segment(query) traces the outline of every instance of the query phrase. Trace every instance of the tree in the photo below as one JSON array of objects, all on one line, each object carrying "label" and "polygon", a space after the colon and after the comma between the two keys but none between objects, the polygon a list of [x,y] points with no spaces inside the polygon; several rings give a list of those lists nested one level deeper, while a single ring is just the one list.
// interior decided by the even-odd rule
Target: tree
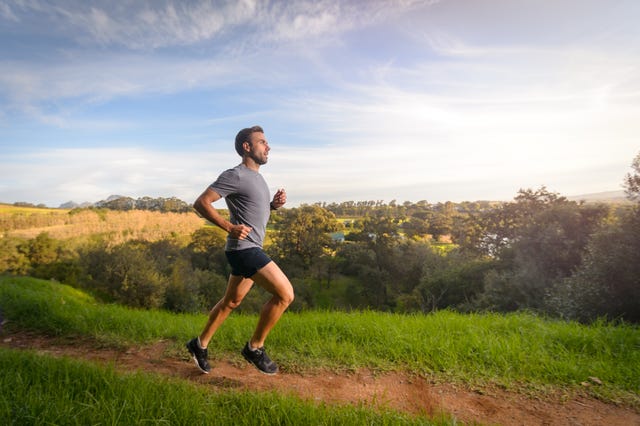
[{"label": "tree", "polygon": [[42,232],[29,242],[28,247],[28,257],[34,267],[50,264],[56,260],[58,256],[58,245],[57,241],[50,237],[49,233]]},{"label": "tree", "polygon": [[43,232],[33,239],[28,241],[25,245],[26,253],[30,263],[30,267],[29,274],[35,277],[47,279],[54,279],[72,285],[76,284],[81,273],[77,260],[77,253],[73,250],[65,246],[62,242],[52,238],[48,233]]},{"label": "tree", "polygon": [[419,217],[415,216],[404,222],[403,221],[402,228],[405,234],[409,237],[423,237],[429,233],[429,227],[427,222],[423,219]]},{"label": "tree", "polygon": [[429,232],[436,241],[442,236],[451,234],[452,230],[453,220],[452,216],[441,212],[433,214],[429,222]]},{"label": "tree", "polygon": [[363,220],[363,229],[359,236],[362,242],[374,255],[374,263],[369,267],[359,270],[359,278],[365,285],[370,307],[386,310],[392,306],[389,290],[392,285],[392,281],[396,275],[396,268],[400,259],[396,252],[400,239],[398,222],[393,218],[385,215],[370,215]]},{"label": "tree", "polygon": [[397,222],[392,217],[382,215],[378,216],[367,216],[363,222],[362,238],[367,245],[375,254],[376,266],[380,272],[385,271],[392,272],[394,265],[395,257],[393,252],[397,246],[400,240],[399,227]]},{"label": "tree", "polygon": [[446,256],[431,257],[429,264],[425,265],[424,271],[419,285],[414,293],[419,296],[421,310],[425,312],[446,308],[467,309],[483,290],[486,273],[494,270],[496,262],[490,259],[469,258],[463,251],[455,251]]},{"label": "tree", "polygon": [[0,240],[0,273],[5,273],[5,272],[18,275],[25,275],[29,272],[31,265],[28,256],[28,249],[27,244],[22,239],[11,237],[2,237]]},{"label": "tree", "polygon": [[191,261],[195,269],[208,270],[214,271],[219,274],[225,275],[229,272],[226,258],[224,253],[224,249],[226,242],[226,232],[219,228],[214,226],[209,226],[198,229],[191,235],[191,242],[188,247],[191,257]]},{"label": "tree", "polygon": [[476,302],[478,308],[497,310],[508,310],[527,309],[542,310],[545,306],[545,296],[557,281],[567,278],[580,265],[581,259],[590,237],[609,215],[608,207],[597,205],[580,205],[548,192],[544,187],[538,191],[521,191],[515,202],[502,207],[494,218],[493,229],[494,234],[489,253],[500,262],[495,273],[487,275],[485,290]]},{"label": "tree", "polygon": [[199,293],[200,285],[189,262],[185,258],[180,258],[173,263],[168,285],[165,293],[163,307],[174,312],[198,312],[205,306]]},{"label": "tree", "polygon": [[599,317],[604,317],[640,323],[640,207],[635,207],[618,221],[599,230],[589,242],[580,267],[568,278],[558,283],[548,298],[547,305],[552,312],[566,318],[584,321],[592,321]]},{"label": "tree", "polygon": [[567,199],[556,193],[549,192],[543,185],[539,190],[520,189],[513,202],[504,203],[497,208],[489,211],[479,217],[482,234],[473,239],[478,244],[477,249],[482,253],[494,257],[499,257],[504,249],[509,249],[515,242],[523,227],[532,225],[539,213],[553,206],[568,203]]},{"label": "tree", "polygon": [[90,274],[86,284],[96,290],[102,295],[119,303],[134,307],[155,308],[160,307],[164,301],[165,290],[168,283],[166,277],[159,273],[153,258],[150,252],[148,244],[140,241],[132,241],[116,246],[109,250],[103,247],[94,248],[83,257],[85,269]]},{"label": "tree", "polygon": [[299,263],[306,272],[316,260],[327,255],[326,249],[332,249],[334,245],[330,234],[341,230],[342,226],[337,220],[334,214],[317,205],[311,206],[306,205],[301,207],[286,210],[275,226],[277,231],[274,237],[274,249],[279,257],[287,263]]},{"label": "tree", "polygon": [[633,170],[633,175],[632,173],[628,173],[625,178],[623,184],[625,188],[628,197],[632,200],[640,201],[640,152],[634,159],[631,166]]}]

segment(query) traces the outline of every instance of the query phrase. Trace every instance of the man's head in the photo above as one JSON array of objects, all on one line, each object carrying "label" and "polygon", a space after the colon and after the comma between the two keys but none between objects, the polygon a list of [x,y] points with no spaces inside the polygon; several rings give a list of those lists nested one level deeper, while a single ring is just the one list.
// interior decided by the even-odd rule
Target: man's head
[{"label": "man's head", "polygon": [[247,155],[243,146],[246,141],[251,145],[251,137],[253,133],[264,133],[263,129],[259,126],[254,126],[249,128],[245,128],[239,131],[236,137],[235,142],[235,149],[237,153],[241,156]]},{"label": "man's head", "polygon": [[237,152],[243,159],[243,163],[249,167],[253,168],[255,166],[257,171],[258,167],[267,163],[270,149],[269,145],[264,135],[263,129],[259,126],[255,126],[241,130],[236,137],[235,146]]}]

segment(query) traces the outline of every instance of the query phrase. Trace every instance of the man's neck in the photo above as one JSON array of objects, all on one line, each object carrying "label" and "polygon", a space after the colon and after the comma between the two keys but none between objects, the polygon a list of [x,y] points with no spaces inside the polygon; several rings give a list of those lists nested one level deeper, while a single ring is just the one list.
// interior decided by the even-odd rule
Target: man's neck
[{"label": "man's neck", "polygon": [[253,160],[252,158],[248,157],[243,157],[242,164],[246,167],[256,172],[259,172],[260,165]]}]

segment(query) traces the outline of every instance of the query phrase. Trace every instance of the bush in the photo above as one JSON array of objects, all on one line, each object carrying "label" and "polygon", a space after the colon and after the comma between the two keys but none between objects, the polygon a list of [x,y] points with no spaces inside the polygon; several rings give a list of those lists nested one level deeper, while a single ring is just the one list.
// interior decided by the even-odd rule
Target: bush
[{"label": "bush", "polygon": [[563,317],[585,321],[590,321],[601,316],[633,322],[640,322],[640,207],[637,207],[618,222],[608,226],[595,234],[589,243],[581,265],[572,276],[558,283],[546,301],[550,311]]},{"label": "bush", "polygon": [[149,308],[160,307],[163,303],[165,290],[168,284],[166,278],[159,273],[150,252],[148,245],[142,242],[128,242],[109,249],[103,248],[98,248],[86,254],[85,265],[90,277],[87,285],[106,298],[129,306]]}]

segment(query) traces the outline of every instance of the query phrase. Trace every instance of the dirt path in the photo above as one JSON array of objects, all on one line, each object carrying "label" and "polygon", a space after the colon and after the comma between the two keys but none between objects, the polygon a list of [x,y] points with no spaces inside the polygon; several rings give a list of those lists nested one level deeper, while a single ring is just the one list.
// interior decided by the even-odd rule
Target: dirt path
[{"label": "dirt path", "polygon": [[282,372],[275,376],[265,376],[246,363],[240,356],[233,360],[218,361],[209,375],[200,373],[186,353],[181,357],[167,355],[169,343],[159,342],[151,346],[130,348],[126,350],[96,348],[90,342],[68,343],[55,339],[23,333],[2,333],[0,346],[22,349],[32,349],[48,355],[81,357],[88,360],[107,363],[125,371],[139,370],[150,371],[193,381],[216,391],[231,389],[258,391],[265,390],[294,395],[313,401],[341,404],[361,404],[374,407],[387,407],[409,413],[435,415],[439,413],[445,413],[464,423],[498,424],[503,425],[600,425],[640,426],[640,413],[632,409],[604,403],[598,400],[583,396],[568,396],[547,397],[540,399],[496,388],[476,391],[449,384],[434,384],[423,378],[400,373],[374,374],[366,370],[339,376],[326,370],[304,375]]}]

